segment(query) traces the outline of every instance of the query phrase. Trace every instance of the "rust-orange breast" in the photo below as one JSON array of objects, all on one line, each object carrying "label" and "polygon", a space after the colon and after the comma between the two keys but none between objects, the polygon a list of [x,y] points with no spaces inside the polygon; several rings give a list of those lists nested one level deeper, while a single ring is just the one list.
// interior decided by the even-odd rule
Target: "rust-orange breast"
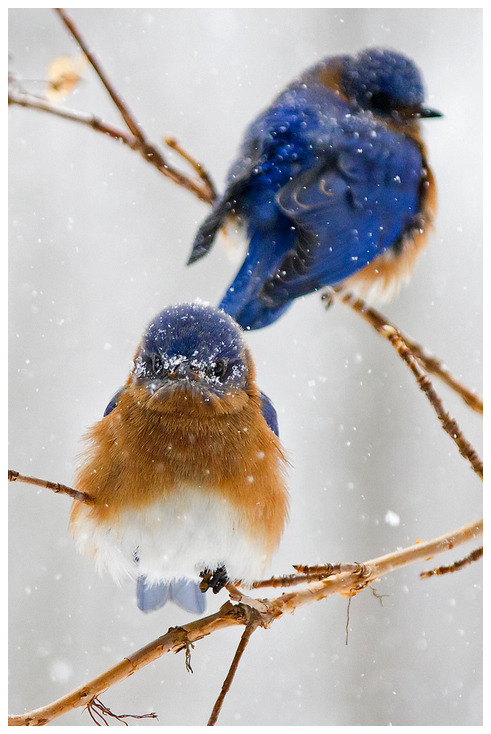
[{"label": "rust-orange breast", "polygon": [[[261,412],[259,393],[255,388],[208,403],[192,393],[177,392],[171,396],[164,410],[147,408],[143,389],[128,387],[114,410],[91,428],[87,436],[88,448],[76,480],[76,488],[97,498],[91,514],[106,524],[122,509],[147,507],[179,491],[179,486],[193,486],[212,493],[239,510],[252,535],[260,535],[270,551],[278,544],[287,515],[288,498],[284,476],[285,458],[277,438],[267,425]],[[75,501],[70,522],[75,522],[80,509]],[[235,401],[228,411],[223,401]]]}]

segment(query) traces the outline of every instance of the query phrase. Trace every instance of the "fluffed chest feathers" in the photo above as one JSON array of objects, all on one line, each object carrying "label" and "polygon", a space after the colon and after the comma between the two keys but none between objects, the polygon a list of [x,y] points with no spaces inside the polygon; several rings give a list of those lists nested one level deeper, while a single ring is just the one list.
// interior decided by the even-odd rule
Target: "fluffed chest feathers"
[{"label": "fluffed chest feathers", "polygon": [[80,471],[76,486],[96,499],[94,507],[74,503],[70,526],[83,553],[94,556],[99,569],[108,569],[116,578],[135,574],[134,553],[138,548],[139,568],[151,580],[195,573],[204,563],[225,564],[231,577],[249,581],[260,574],[279,541],[287,515],[288,501],[283,472],[284,460],[278,440],[261,417],[260,421],[248,411],[239,411],[232,415],[209,417],[205,425],[197,419],[161,415],[153,416],[151,421],[126,420],[116,409],[90,430],[88,459]]},{"label": "fluffed chest feathers", "polygon": [[87,458],[78,474],[76,487],[94,498],[102,513],[114,511],[118,506],[141,507],[172,494],[184,483],[223,495],[227,501],[242,508],[247,508],[253,519],[263,507],[278,502],[281,495],[286,492],[283,480],[283,465],[285,460],[278,440],[269,428],[254,403],[231,414],[216,414],[210,408],[205,420],[195,415],[183,417],[180,413],[160,413],[156,411],[116,409],[93,427],[87,436],[88,444]]}]

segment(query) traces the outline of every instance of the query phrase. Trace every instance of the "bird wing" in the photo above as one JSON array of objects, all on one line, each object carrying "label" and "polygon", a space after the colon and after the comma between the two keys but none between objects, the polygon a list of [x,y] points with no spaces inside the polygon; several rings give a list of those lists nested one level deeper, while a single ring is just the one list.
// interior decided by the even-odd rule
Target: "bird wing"
[{"label": "bird wing", "polygon": [[278,424],[277,413],[271,401],[266,394],[261,391],[260,393],[261,401],[261,408],[262,414],[267,424],[272,431],[279,437],[279,428]]},{"label": "bird wing", "polygon": [[[198,229],[188,261],[188,265],[203,257],[210,249],[217,233],[230,213],[241,214],[244,202],[244,195],[255,176],[263,176],[263,181],[288,180],[290,174],[291,158],[303,157],[311,148],[310,136],[303,133],[303,127],[313,122],[318,133],[317,112],[307,106],[310,101],[310,92],[296,90],[296,93],[283,95],[285,99],[265,110],[247,128],[237,157],[228,171],[225,191],[214,205],[213,209]],[[269,189],[275,184],[266,183],[264,194],[267,200],[271,198]],[[257,188],[253,194],[254,204],[258,204],[262,197]],[[298,141],[298,145],[291,145],[292,139]],[[281,158],[283,165],[277,165]]]},{"label": "bird wing", "polygon": [[324,162],[320,151],[316,151],[318,164],[295,177],[281,188],[276,197],[279,208],[291,221],[297,232],[295,245],[286,255],[278,270],[265,284],[262,294],[277,303],[297,297],[322,286],[338,283],[359,270],[398,241],[414,223],[419,211],[421,182],[423,174],[421,153],[417,147],[403,136],[381,126],[366,131],[365,135],[347,134],[327,151]]},{"label": "bird wing", "polygon": [[105,409],[103,416],[104,417],[111,413],[117,405],[122,394],[126,391],[126,387],[122,387],[115,393],[109,402]]}]

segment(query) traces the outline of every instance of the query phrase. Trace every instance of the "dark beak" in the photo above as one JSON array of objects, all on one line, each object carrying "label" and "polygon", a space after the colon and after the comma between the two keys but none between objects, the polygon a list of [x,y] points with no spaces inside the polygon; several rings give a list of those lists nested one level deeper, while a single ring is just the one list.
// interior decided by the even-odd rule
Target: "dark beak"
[{"label": "dark beak", "polygon": [[414,112],[414,116],[421,118],[438,118],[444,115],[438,111],[422,107]]},{"label": "dark beak", "polygon": [[167,380],[180,380],[197,381],[199,376],[196,372],[192,370],[191,366],[187,362],[183,362],[179,364],[175,370],[167,376]]}]

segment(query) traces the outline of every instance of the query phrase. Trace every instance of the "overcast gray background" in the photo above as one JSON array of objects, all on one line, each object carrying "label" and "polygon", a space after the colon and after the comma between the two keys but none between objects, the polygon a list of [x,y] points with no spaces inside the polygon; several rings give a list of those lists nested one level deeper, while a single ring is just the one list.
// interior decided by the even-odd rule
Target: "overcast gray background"
[{"label": "overcast gray background", "polygon": [[[423,123],[431,161],[439,186],[440,205],[436,230],[408,288],[383,311],[404,330],[445,361],[454,374],[481,391],[482,283],[482,46],[480,10],[176,10],[86,9],[71,12],[111,79],[154,142],[171,133],[206,165],[220,188],[246,125],[296,73],[326,55],[355,51],[371,45],[389,46],[411,56],[425,73],[429,104],[446,113],[444,118]],[[218,243],[209,257],[188,269],[185,264],[196,228],[208,207],[164,178],[132,152],[90,130],[28,109],[10,108],[10,468],[71,485],[83,431],[100,417],[108,400],[125,379],[130,359],[146,322],[165,305],[198,297],[217,304],[237,267]],[[343,305],[326,313],[318,295],[312,295],[297,303],[275,326],[246,335],[257,364],[259,383],[278,408],[282,441],[290,457],[291,519],[271,571],[289,574],[292,564],[362,560],[444,533],[481,514],[481,484],[445,433],[408,370],[386,343]],[[419,570],[463,557],[473,546],[465,546],[446,556],[393,573],[375,585],[383,604],[368,591],[351,603],[349,646],[345,646],[346,601],[339,596],[308,607],[254,634],[218,721],[224,725],[477,725],[481,723],[481,563],[449,576],[420,581]],[[97,576],[89,561],[79,556],[67,531],[70,500],[45,490],[10,484],[10,709],[12,714],[43,705],[85,682],[171,627],[193,618],[173,605],[146,617],[135,606],[134,589]],[[192,653],[193,676],[186,672],[183,655],[164,657],[101,696],[116,713],[159,712],[158,724],[205,725],[241,633],[232,628],[197,643]],[[13,68],[30,91],[41,93],[48,63],[56,56],[79,52],[51,9],[11,10],[9,47]],[[89,71],[66,105],[123,124],[93,72]],[[480,453],[482,421],[445,387],[435,383],[447,407]],[[91,724],[88,714],[79,709],[53,723],[76,725]],[[224,592],[208,601],[211,612],[228,598]],[[386,521],[388,510],[400,517],[399,526]]]}]

